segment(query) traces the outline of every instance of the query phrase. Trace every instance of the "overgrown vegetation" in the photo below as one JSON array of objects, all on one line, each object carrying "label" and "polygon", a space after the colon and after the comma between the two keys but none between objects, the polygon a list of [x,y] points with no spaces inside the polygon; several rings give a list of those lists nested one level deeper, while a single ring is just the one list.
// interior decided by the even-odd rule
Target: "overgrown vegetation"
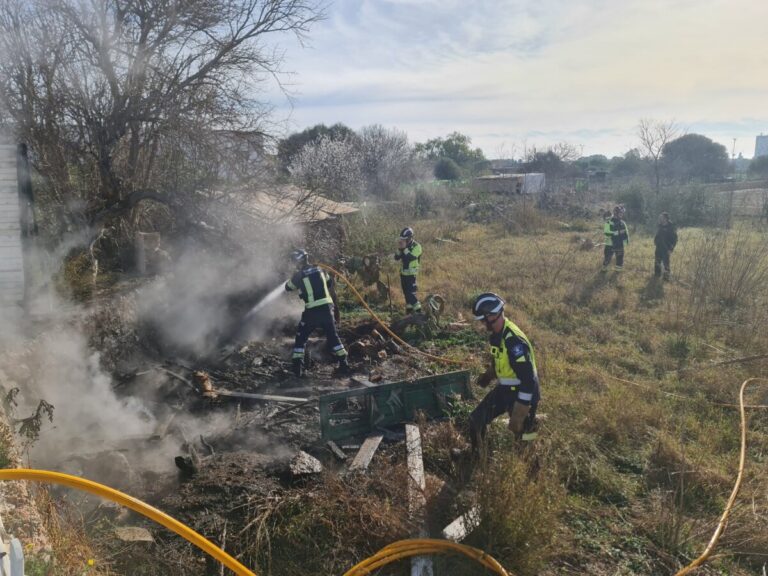
[{"label": "overgrown vegetation", "polygon": [[[653,278],[653,237],[637,230],[627,251],[626,271],[620,275],[600,275],[601,250],[586,249],[548,215],[537,214],[540,224],[513,236],[498,232],[508,227],[502,215],[489,213],[483,223],[457,226],[454,243],[441,242],[430,233],[438,223],[468,216],[461,204],[444,203],[438,219],[418,220],[406,212],[397,215],[426,236],[421,293],[439,293],[447,299],[449,316],[467,318],[467,304],[478,290],[494,290],[507,297],[509,314],[533,340],[540,358],[544,398],[540,410],[550,415],[533,456],[520,456],[511,448],[503,418],[491,427],[492,460],[488,469],[473,476],[482,498],[495,498],[487,533],[479,526],[476,543],[483,542],[520,573],[561,574],[667,573],[674,570],[704,548],[734,482],[738,443],[738,414],[733,408],[712,403],[735,404],[737,387],[746,376],[768,376],[768,362],[728,363],[743,356],[768,354],[768,336],[764,329],[768,304],[767,231],[735,222],[733,230],[682,228],[680,246],[672,257],[673,281],[667,284]],[[741,501],[756,514],[740,514],[731,522],[712,570],[736,574],[758,574],[766,559],[755,552],[765,545],[767,498],[759,480],[768,472],[760,455],[768,446],[768,422],[760,411],[750,419],[750,460]],[[513,485],[528,495],[549,533],[557,534],[556,544],[548,552],[544,537],[540,556],[519,540],[537,527],[506,498]],[[451,473],[451,465],[443,455],[459,440],[443,441],[441,450],[426,450],[427,463],[437,473]],[[492,531],[505,533],[510,555],[493,545]],[[766,385],[749,393],[752,404],[766,400]],[[482,358],[482,335],[471,347]],[[393,240],[384,236],[377,244],[390,250]],[[398,227],[380,214],[383,229]],[[460,430],[464,419],[459,413],[455,420]],[[541,467],[532,474],[531,462]],[[496,475],[502,469],[506,484]],[[683,193],[679,206],[688,205]]]}]

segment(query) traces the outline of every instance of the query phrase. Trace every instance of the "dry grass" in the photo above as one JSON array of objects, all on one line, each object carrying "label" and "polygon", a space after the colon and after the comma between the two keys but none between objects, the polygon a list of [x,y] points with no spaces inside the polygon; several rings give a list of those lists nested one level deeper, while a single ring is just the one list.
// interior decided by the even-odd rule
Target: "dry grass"
[{"label": "dry grass", "polygon": [[[554,530],[566,544],[545,562],[545,573],[660,574],[682,564],[689,555],[704,548],[733,482],[739,442],[738,412],[731,408],[714,406],[711,402],[736,403],[739,383],[748,376],[768,375],[768,361],[701,368],[711,362],[768,352],[768,302],[764,277],[768,264],[762,255],[768,240],[764,231],[736,229],[723,237],[709,230],[683,229],[672,260],[673,282],[665,283],[653,279],[653,238],[633,230],[623,274],[600,274],[602,249],[585,250],[560,226],[542,226],[535,234],[507,235],[500,224],[469,224],[460,232],[461,243],[424,242],[422,293],[440,293],[448,303],[447,315],[466,317],[474,294],[493,290],[508,299],[508,314],[528,334],[536,347],[543,384],[542,411],[550,415],[536,449],[547,455],[551,474],[566,491],[568,502],[575,498],[588,502],[589,530],[569,515],[558,519]],[[757,553],[768,512],[765,496],[768,463],[762,455],[768,451],[768,414],[754,414],[750,424],[750,467],[754,482],[743,490],[739,515],[730,523],[715,565],[732,574],[747,574],[767,558]],[[509,449],[504,422],[491,427],[491,441],[497,450]],[[706,246],[711,252],[713,242],[719,246],[713,259],[720,266],[698,267]],[[429,455],[438,471],[449,465],[436,453]],[[755,404],[768,393],[765,388],[750,393]],[[531,481],[541,492],[553,489],[538,478]],[[610,375],[637,383],[637,387],[611,379]],[[443,446],[452,443],[450,434],[443,431]],[[429,223],[408,222],[418,229]],[[682,492],[677,482],[684,471]],[[750,253],[755,270],[747,266]]]},{"label": "dry grass", "polygon": [[93,544],[87,533],[85,521],[76,508],[66,503],[57,502],[46,488],[38,487],[35,496],[37,506],[41,513],[42,519],[50,541],[52,552],[50,556],[35,556],[26,559],[26,575],[33,576],[110,576],[116,573],[111,570],[109,563],[102,558],[98,546]]},{"label": "dry grass", "polygon": [[409,537],[417,527],[408,520],[407,473],[402,463],[392,466],[381,462],[370,474],[344,478],[333,474],[327,474],[315,484],[272,496],[254,505],[253,519],[243,537],[249,545],[245,556],[261,575],[333,574],[343,571],[391,542]]},{"label": "dry grass", "polygon": [[467,542],[488,552],[516,574],[523,576],[537,574],[550,558],[557,547],[555,532],[564,504],[564,490],[557,480],[557,474],[542,457],[527,457],[520,453],[508,452],[498,454],[478,470],[472,486],[473,496],[469,501],[479,509],[479,525],[470,536]]}]

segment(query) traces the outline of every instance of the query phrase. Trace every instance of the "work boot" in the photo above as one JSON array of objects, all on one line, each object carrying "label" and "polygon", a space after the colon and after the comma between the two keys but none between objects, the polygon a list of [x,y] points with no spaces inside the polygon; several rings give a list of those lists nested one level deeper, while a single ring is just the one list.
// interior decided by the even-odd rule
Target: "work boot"
[{"label": "work boot", "polygon": [[340,360],[334,374],[341,375],[348,375],[352,373],[351,368],[346,357],[345,357]]},{"label": "work boot", "polygon": [[293,372],[295,376],[300,378],[304,376],[304,365],[301,358],[296,358],[292,360],[292,366]]}]

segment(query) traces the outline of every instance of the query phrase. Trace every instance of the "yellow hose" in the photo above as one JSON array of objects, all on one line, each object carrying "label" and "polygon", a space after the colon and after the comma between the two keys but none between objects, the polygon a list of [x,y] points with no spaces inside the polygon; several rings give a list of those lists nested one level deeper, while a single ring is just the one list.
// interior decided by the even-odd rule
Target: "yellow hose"
[{"label": "yellow hose", "polygon": [[27,480],[58,484],[88,492],[115,502],[149,518],[181,536],[221,563],[239,576],[256,576],[256,574],[220,548],[187,526],[155,508],[135,498],[104,485],[82,478],[58,472],[28,469],[1,469],[0,474],[0,480]]},{"label": "yellow hose", "polygon": [[411,539],[396,542],[387,546],[369,558],[359,563],[345,573],[344,576],[364,576],[384,566],[404,558],[421,555],[443,553],[443,554],[456,553],[464,555],[474,560],[499,576],[511,576],[496,560],[481,550],[465,545],[446,540],[432,539]]},{"label": "yellow hose", "polygon": [[746,432],[747,428],[744,395],[745,388],[752,382],[760,380],[767,380],[764,378],[751,378],[744,381],[740,388],[739,403],[741,426],[741,441],[739,465],[737,477],[731,494],[716,529],[703,553],[688,565],[676,573],[675,576],[683,576],[689,573],[706,562],[715,548],[723,532],[741,486],[745,466],[746,454]]},{"label": "yellow hose", "polygon": [[317,264],[317,266],[333,274],[343,281],[350,289],[363,306],[380,326],[386,332],[397,342],[413,352],[430,359],[441,363],[450,364],[461,366],[472,366],[473,363],[436,356],[422,351],[403,340],[392,331],[367,304],[363,297],[346,276],[342,273],[330,266],[325,264]]}]

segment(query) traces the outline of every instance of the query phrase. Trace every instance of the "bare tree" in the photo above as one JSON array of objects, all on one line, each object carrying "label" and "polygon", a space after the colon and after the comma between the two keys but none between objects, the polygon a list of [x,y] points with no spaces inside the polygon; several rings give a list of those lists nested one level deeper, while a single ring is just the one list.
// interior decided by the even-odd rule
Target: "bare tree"
[{"label": "bare tree", "polygon": [[356,200],[364,186],[364,179],[362,169],[362,156],[358,142],[352,138],[334,140],[327,136],[322,136],[319,140],[306,144],[295,157],[289,167],[289,171],[294,182],[313,194],[319,194],[335,200]]},{"label": "bare tree", "polygon": [[173,194],[194,192],[216,175],[222,158],[221,133],[262,136],[269,107],[258,101],[259,83],[268,77],[278,78],[282,54],[266,45],[265,38],[290,32],[300,38],[321,15],[317,0],[0,0],[0,104],[20,139],[30,143],[36,168],[48,181],[51,195],[70,226],[90,226],[99,231],[106,221],[117,217],[122,225],[131,225],[129,215],[143,198],[174,202]]},{"label": "bare tree", "polygon": [[563,141],[550,146],[548,149],[564,162],[572,162],[583,156],[583,146]]},{"label": "bare tree", "polygon": [[659,194],[660,190],[660,160],[664,146],[678,135],[679,129],[674,121],[659,121],[648,119],[641,119],[638,128],[638,137],[640,141],[641,148],[645,154],[652,162],[654,172],[656,193]]},{"label": "bare tree", "polygon": [[382,198],[390,198],[402,184],[414,178],[413,155],[413,148],[409,145],[406,133],[396,129],[387,129],[380,125],[371,125],[361,129],[358,134],[361,152],[361,167],[366,183],[366,187],[369,194]]}]

